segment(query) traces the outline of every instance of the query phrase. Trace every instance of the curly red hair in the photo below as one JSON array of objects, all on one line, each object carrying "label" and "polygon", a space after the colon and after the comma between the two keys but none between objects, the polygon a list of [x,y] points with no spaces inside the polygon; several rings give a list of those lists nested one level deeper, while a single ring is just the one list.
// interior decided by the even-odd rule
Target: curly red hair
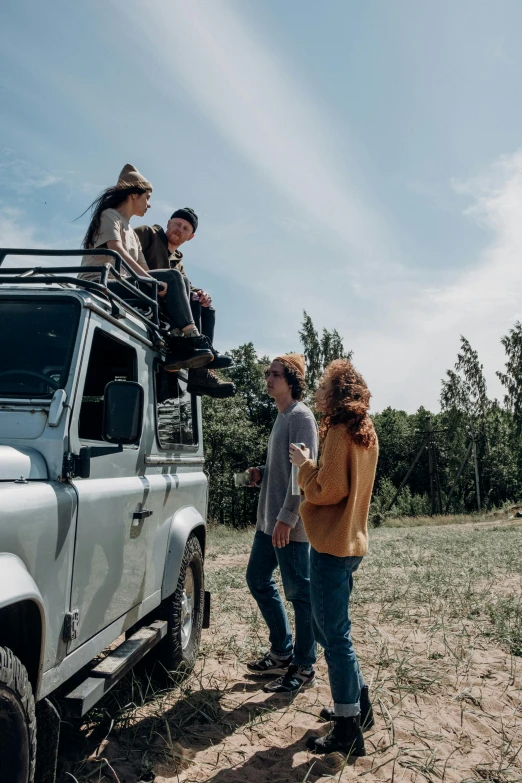
[{"label": "curly red hair", "polygon": [[376,444],[377,438],[372,420],[368,414],[371,394],[362,376],[355,369],[349,359],[336,359],[328,365],[321,379],[321,383],[329,383],[330,389],[327,399],[327,409],[322,415],[319,429],[322,442],[331,426],[343,423],[356,444],[369,448]]}]

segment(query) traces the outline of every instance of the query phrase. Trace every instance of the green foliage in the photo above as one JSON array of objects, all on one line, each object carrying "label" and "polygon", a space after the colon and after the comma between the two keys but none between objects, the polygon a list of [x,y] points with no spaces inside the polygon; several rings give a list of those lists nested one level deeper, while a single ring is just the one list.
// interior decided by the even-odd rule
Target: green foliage
[{"label": "green foliage", "polygon": [[489,604],[487,608],[492,625],[494,629],[491,634],[498,641],[506,646],[512,655],[517,656],[522,656],[522,603],[519,596],[511,596],[507,597],[501,597]]},{"label": "green foliage", "polygon": [[268,361],[266,357],[259,359],[251,342],[230,352],[236,365],[227,373],[237,386],[237,396],[223,400],[214,400],[204,396],[202,405],[204,425],[205,466],[209,481],[209,518],[214,521],[241,527],[255,523],[258,491],[254,489],[235,488],[232,474],[263,463],[268,439],[277,411],[266,394],[263,371]]},{"label": "green foliage", "polygon": [[504,400],[506,408],[513,415],[515,423],[515,430],[517,435],[522,434],[522,325],[518,320],[508,334],[509,335],[503,337],[501,341],[505,349],[507,359],[506,362],[506,373],[496,372],[506,390],[506,394]]},{"label": "green foliage", "polygon": [[307,384],[310,395],[315,391],[318,381],[328,364],[335,359],[340,358],[351,359],[352,351],[345,352],[343,341],[336,329],[329,331],[323,327],[321,338],[313,323],[311,318],[304,310],[302,327],[299,334],[306,360],[307,378]]},{"label": "green foliage", "polygon": [[[519,497],[522,490],[520,478],[520,445],[517,441],[517,423],[509,404],[502,405],[496,400],[488,399],[483,370],[476,353],[465,338],[461,336],[461,346],[454,372],[448,371],[447,380],[442,383],[441,403],[442,411],[441,423],[445,430],[444,440],[446,468],[446,483],[456,474],[471,437],[475,437],[479,470],[479,481],[482,504],[486,507],[498,506],[508,498]],[[471,458],[462,475],[454,500],[454,511],[469,511],[476,507],[474,466]],[[515,361],[511,362],[508,355],[509,380],[502,376],[503,383],[508,383],[516,399],[516,386],[521,380]],[[513,344],[510,338],[502,338],[507,351]],[[513,350],[516,354],[516,336]]]},{"label": "green foliage", "polygon": [[[506,373],[497,373],[506,390],[503,403],[489,399],[482,366],[477,353],[465,337],[461,337],[461,345],[454,368],[447,371],[441,390],[441,413],[433,414],[421,407],[414,415],[388,407],[373,417],[380,444],[380,452],[372,509],[373,524],[380,524],[389,516],[417,516],[431,513],[431,505],[428,450],[421,448],[428,423],[433,427],[443,509],[473,434],[476,445],[482,508],[492,508],[522,497],[522,324],[518,322],[502,340],[506,353]],[[266,393],[263,371],[269,362],[268,357],[259,357],[251,342],[230,352],[236,365],[226,374],[237,385],[237,396],[226,400],[203,399],[204,434],[206,466],[210,484],[209,517],[215,521],[241,527],[255,522],[258,490],[234,488],[233,473],[264,462],[267,442],[278,411]],[[313,403],[313,392],[327,364],[335,358],[351,358],[337,330],[317,332],[308,313],[304,312],[300,336],[306,359],[309,404]],[[450,510],[454,513],[470,513],[477,509],[474,463],[469,458],[451,499]],[[390,508],[397,489],[420,450],[420,456],[405,487]]]},{"label": "green foliage", "polygon": [[[223,400],[214,400],[203,396],[202,410],[204,425],[205,467],[209,480],[209,520],[241,527],[255,523],[258,497],[258,489],[235,488],[232,475],[249,467],[264,463],[268,439],[277,414],[277,409],[266,393],[264,370],[269,363],[268,357],[259,357],[251,342],[229,352],[235,363],[226,376],[236,384],[237,396]],[[325,366],[334,358],[349,357],[352,353],[345,353],[342,339],[336,330],[329,331],[324,328],[320,339],[308,315],[305,312],[301,335],[307,363],[307,376],[309,399]]]},{"label": "green foliage", "polygon": [[305,312],[302,327],[299,333],[300,338],[306,358],[307,382],[309,389],[312,390],[316,389],[317,382],[322,372],[323,365],[322,361],[321,346],[318,333],[315,329],[310,316]]}]

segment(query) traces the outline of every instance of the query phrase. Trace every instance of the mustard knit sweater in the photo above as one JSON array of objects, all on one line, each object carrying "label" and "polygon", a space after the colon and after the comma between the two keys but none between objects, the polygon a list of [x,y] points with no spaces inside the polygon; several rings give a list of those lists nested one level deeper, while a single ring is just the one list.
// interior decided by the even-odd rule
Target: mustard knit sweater
[{"label": "mustard knit sweater", "polygon": [[338,424],[330,428],[325,439],[319,467],[310,459],[300,467],[298,477],[299,485],[303,489],[305,498],[300,507],[300,513],[310,543],[316,551],[341,557],[350,556],[364,556],[368,548],[367,521],[378,456],[378,445],[368,449],[354,443],[345,426]]}]

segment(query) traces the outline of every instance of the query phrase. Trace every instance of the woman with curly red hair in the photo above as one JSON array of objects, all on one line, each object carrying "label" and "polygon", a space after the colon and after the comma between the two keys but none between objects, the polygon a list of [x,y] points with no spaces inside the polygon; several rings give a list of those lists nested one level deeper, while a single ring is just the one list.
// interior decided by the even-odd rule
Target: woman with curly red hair
[{"label": "woman with curly red hair", "polygon": [[290,448],[290,461],[299,467],[298,482],[305,495],[299,511],[311,546],[311,595],[314,636],[324,648],[335,709],[324,709],[320,715],[334,721],[333,727],[325,737],[310,737],[306,747],[317,753],[342,752],[347,755],[364,756],[365,752],[362,730],[373,725],[373,715],[367,687],[361,673],[350,635],[349,600],[353,585],[353,576],[368,548],[367,521],[378,456],[378,441],[369,412],[370,392],[364,380],[348,359],[339,359],[330,363],[320,381],[316,394],[316,409],[321,415],[320,431],[321,457],[318,466],[311,460],[308,449],[300,449],[293,443]]}]

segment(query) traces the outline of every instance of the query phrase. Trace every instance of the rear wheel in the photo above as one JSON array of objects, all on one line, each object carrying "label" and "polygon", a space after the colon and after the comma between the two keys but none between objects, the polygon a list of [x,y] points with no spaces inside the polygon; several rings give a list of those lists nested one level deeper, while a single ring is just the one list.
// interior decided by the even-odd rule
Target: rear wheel
[{"label": "rear wheel", "polygon": [[9,649],[0,647],[0,780],[12,783],[32,783],[34,776],[36,753],[36,724],[34,698],[26,669],[19,660]]},{"label": "rear wheel", "polygon": [[161,645],[161,660],[167,669],[176,670],[180,673],[187,674],[193,669],[199,651],[204,607],[204,581],[203,558],[200,544],[196,536],[191,535],[186,544],[176,591],[165,602],[168,624],[167,637]]}]

